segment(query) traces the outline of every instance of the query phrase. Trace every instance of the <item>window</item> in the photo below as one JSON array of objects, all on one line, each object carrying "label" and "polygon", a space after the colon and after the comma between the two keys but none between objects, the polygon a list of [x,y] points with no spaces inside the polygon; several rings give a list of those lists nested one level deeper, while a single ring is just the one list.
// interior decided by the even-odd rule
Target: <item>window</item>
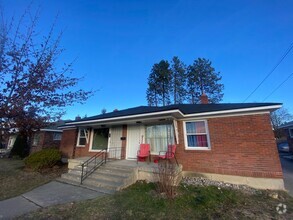
[{"label": "window", "polygon": [[77,146],[81,147],[85,146],[88,141],[88,133],[89,133],[87,129],[82,129],[80,128],[78,133]]},{"label": "window", "polygon": [[54,132],[53,135],[53,140],[61,140],[62,137],[62,133],[60,132]]},{"label": "window", "polygon": [[157,125],[147,126],[146,131],[146,143],[150,144],[151,148],[151,153],[154,154],[159,154],[160,151],[166,151],[169,144],[175,144],[174,137],[174,129],[172,125],[170,124],[166,124],[168,125]]},{"label": "window", "polygon": [[293,138],[293,128],[289,128],[289,132],[290,138]]},{"label": "window", "polygon": [[12,148],[14,144],[16,139],[16,135],[11,136],[9,137],[8,146],[6,147],[11,148]]},{"label": "window", "polygon": [[37,133],[35,134],[34,135],[33,142],[33,146],[35,146],[39,145],[40,141],[40,135],[41,134]]},{"label": "window", "polygon": [[198,150],[202,149],[202,150],[210,148],[208,132],[207,123],[206,121],[191,121],[189,122],[185,122],[185,141],[186,149],[193,150]]},{"label": "window", "polygon": [[107,149],[108,145],[109,133],[109,129],[107,128],[101,128],[97,129],[93,129],[92,144],[90,151],[95,151]]}]

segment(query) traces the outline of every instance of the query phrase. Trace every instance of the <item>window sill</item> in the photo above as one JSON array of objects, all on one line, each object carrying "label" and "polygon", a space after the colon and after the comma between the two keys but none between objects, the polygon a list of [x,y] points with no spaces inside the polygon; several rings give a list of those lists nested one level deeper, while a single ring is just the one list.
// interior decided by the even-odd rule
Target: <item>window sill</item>
[{"label": "window sill", "polygon": [[189,147],[185,147],[185,150],[190,151],[210,151],[211,149],[212,148],[202,147],[197,147],[191,148]]},{"label": "window sill", "polygon": [[78,145],[75,147],[85,147],[85,145]]},{"label": "window sill", "polygon": [[[90,149],[89,152],[101,152],[106,151],[101,149],[93,150],[95,149]],[[108,152],[108,151],[107,150],[107,152]]]}]

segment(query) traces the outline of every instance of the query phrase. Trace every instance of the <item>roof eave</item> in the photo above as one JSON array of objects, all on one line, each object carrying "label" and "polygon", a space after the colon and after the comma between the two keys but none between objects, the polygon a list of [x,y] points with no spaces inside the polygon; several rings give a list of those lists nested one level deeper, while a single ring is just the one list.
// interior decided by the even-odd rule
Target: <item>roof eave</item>
[{"label": "roof eave", "polygon": [[116,117],[101,119],[89,120],[73,122],[69,122],[64,125],[59,127],[60,129],[64,129],[71,128],[78,126],[84,126],[89,124],[106,123],[121,122],[129,120],[138,120],[149,117],[150,118],[160,116],[162,117],[167,116],[173,117],[178,119],[194,117],[209,116],[215,115],[234,114],[262,111],[270,111],[270,112],[282,107],[281,103],[280,104],[272,105],[257,107],[244,108],[228,110],[215,111],[209,112],[205,112],[189,114],[184,114],[178,109],[156,112],[140,114],[124,116]]}]

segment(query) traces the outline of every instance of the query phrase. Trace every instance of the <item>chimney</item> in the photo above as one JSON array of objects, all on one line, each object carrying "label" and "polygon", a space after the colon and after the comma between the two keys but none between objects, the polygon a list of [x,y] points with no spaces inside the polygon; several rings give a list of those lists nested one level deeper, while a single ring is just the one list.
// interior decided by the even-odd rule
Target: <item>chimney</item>
[{"label": "chimney", "polygon": [[207,95],[205,93],[202,93],[201,97],[200,95],[200,103],[203,104],[208,104],[209,103]]},{"label": "chimney", "polygon": [[81,120],[81,117],[79,115],[75,117],[75,120]]}]

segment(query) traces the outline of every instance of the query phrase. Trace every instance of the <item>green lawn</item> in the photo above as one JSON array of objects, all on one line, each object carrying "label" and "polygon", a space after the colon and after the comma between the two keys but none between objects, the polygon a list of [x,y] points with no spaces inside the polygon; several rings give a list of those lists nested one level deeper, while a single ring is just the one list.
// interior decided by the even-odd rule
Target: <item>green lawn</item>
[{"label": "green lawn", "polygon": [[[154,184],[149,184],[142,182],[137,183],[123,191],[110,196],[107,196],[93,200],[56,206],[47,208],[23,216],[19,219],[293,219],[293,198],[284,192],[278,192],[278,199],[274,199],[269,196],[270,191],[259,191],[253,195],[234,190],[220,189],[214,186],[204,187],[200,187],[190,186],[186,187],[180,186],[178,190],[178,195],[172,200],[165,199],[164,197],[156,192]],[[287,210],[286,214],[281,215],[276,212],[276,206],[280,203],[287,205]]]},{"label": "green lawn", "polygon": [[36,187],[44,184],[54,179],[59,176],[63,169],[58,168],[42,174],[37,172],[27,171],[24,170],[24,165],[22,160],[10,159],[5,159],[1,158],[0,161],[0,200],[7,199],[19,195],[32,189]]}]

